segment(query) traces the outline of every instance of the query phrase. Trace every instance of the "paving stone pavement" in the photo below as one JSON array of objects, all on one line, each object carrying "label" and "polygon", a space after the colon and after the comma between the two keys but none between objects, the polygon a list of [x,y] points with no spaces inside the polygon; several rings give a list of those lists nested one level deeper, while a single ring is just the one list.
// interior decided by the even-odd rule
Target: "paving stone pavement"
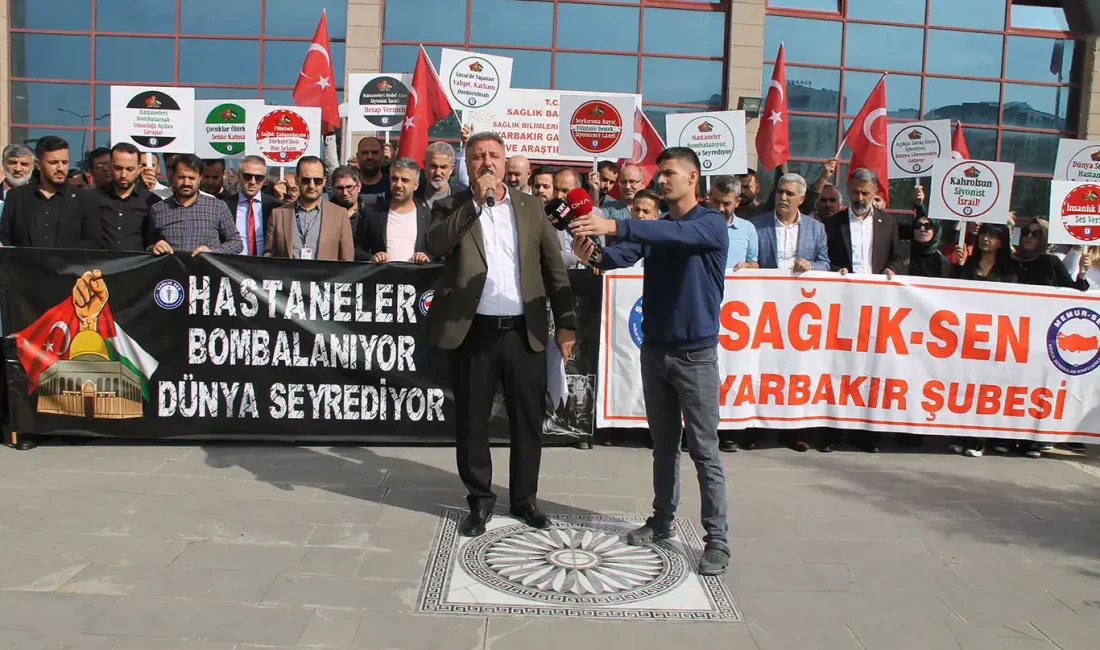
[{"label": "paving stone pavement", "polygon": [[[416,615],[417,594],[442,508],[465,504],[450,448],[398,448],[91,444],[82,446],[49,445],[30,452],[0,452],[0,650],[283,650],[294,648],[377,650],[505,650],[709,647],[727,650],[955,650],[1028,649],[1095,650],[1100,644],[1100,472],[1094,447],[1087,458],[1065,455],[1037,460],[1001,457],[973,459],[938,453],[822,454],[770,449],[726,455],[733,560],[727,582],[746,622],[687,622]],[[544,455],[541,503],[547,511],[644,515],[650,501],[648,450],[617,447],[591,450],[549,449]],[[698,523],[698,493],[690,460],[683,460],[683,515]],[[497,485],[507,485],[506,450],[496,449]]]}]

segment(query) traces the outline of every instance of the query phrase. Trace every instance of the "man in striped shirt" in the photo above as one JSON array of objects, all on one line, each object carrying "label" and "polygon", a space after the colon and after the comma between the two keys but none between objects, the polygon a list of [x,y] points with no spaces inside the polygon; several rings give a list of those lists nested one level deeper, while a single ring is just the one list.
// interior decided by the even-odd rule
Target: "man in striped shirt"
[{"label": "man in striped shirt", "polygon": [[182,252],[191,252],[192,256],[205,252],[232,254],[239,254],[244,247],[233,217],[224,201],[199,193],[199,183],[203,170],[203,161],[193,154],[180,154],[173,160],[171,180],[172,196],[152,207],[151,214],[155,228],[161,233],[163,239],[150,248],[154,254],[171,254],[177,249]]}]

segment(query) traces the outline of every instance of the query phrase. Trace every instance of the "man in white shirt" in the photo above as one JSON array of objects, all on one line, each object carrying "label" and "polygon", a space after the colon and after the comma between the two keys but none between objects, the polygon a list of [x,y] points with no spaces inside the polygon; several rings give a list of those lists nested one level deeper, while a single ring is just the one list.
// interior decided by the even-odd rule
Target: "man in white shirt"
[{"label": "man in white shirt", "polygon": [[872,170],[859,168],[852,171],[848,179],[848,207],[824,221],[828,238],[828,250],[832,268],[840,273],[875,274],[885,274],[888,278],[902,271],[903,260],[901,256],[898,224],[893,215],[874,206],[878,189],[878,177]]},{"label": "man in white shirt", "polygon": [[397,262],[425,263],[431,260],[426,248],[426,235],[430,220],[430,211],[425,203],[414,197],[419,185],[420,169],[414,160],[402,156],[390,163],[390,177],[389,200],[373,209],[368,209],[360,220],[356,240],[356,259],[369,260],[376,263]]},{"label": "man in white shirt", "polygon": [[272,211],[282,205],[276,198],[261,192],[266,178],[266,163],[262,157],[250,154],[241,160],[238,176],[238,191],[224,200],[235,219],[236,226],[243,244],[242,255],[263,256],[265,247],[264,236],[267,223]]}]

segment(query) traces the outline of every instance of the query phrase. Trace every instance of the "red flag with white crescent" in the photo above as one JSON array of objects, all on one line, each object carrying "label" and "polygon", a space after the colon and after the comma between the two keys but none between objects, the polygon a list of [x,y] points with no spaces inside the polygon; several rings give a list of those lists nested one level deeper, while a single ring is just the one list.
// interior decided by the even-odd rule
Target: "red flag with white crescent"
[{"label": "red flag with white crescent", "polygon": [[317,27],[292,94],[295,106],[320,107],[322,114],[322,133],[330,133],[340,126],[339,108],[335,86],[330,43],[327,30],[326,14],[324,9]]},{"label": "red flag with white crescent", "polygon": [[[620,171],[626,166],[631,165],[637,166],[641,169],[646,184],[648,185],[657,169],[657,158],[666,146],[647,117],[641,109],[636,108],[634,118],[634,144],[633,155],[629,158],[619,158],[617,165]],[[608,194],[617,200],[622,200],[620,184],[616,182]]]},{"label": "red flag with white crescent", "polygon": [[446,92],[440,83],[431,61],[422,47],[418,56],[409,90],[409,96],[399,142],[397,156],[411,158],[419,164],[423,164],[425,151],[428,145],[428,129],[437,122],[447,117],[452,111]]},{"label": "red flag with white crescent", "polygon": [[951,149],[952,151],[951,158],[955,160],[966,160],[970,159],[968,149],[963,132],[961,123],[956,123],[954,131],[952,135]]},{"label": "red flag with white crescent", "polygon": [[886,147],[887,137],[887,111],[885,79],[885,73],[869,95],[865,104],[855,118],[845,135],[845,141],[852,151],[852,156],[849,166],[849,177],[854,169],[865,168],[875,172],[878,177],[878,195],[888,202],[888,160]]},{"label": "red flag with white crescent", "polygon": [[781,43],[763,110],[760,117],[760,123],[756,138],[756,147],[762,170],[770,170],[788,161],[789,157],[789,137],[787,117],[787,107],[784,45]]}]

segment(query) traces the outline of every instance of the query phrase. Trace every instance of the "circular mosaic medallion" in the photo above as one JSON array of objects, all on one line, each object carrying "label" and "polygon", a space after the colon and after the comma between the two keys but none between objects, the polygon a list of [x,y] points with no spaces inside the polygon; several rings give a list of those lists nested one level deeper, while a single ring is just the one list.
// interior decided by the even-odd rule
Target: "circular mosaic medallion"
[{"label": "circular mosaic medallion", "polygon": [[551,529],[534,530],[522,524],[500,527],[472,540],[464,547],[461,560],[464,569],[473,577],[493,589],[519,597],[543,602],[577,605],[618,605],[652,598],[676,587],[689,573],[683,556],[663,544],[639,547],[628,546],[624,541],[625,529],[616,526],[594,523],[579,525],[556,523]]}]

